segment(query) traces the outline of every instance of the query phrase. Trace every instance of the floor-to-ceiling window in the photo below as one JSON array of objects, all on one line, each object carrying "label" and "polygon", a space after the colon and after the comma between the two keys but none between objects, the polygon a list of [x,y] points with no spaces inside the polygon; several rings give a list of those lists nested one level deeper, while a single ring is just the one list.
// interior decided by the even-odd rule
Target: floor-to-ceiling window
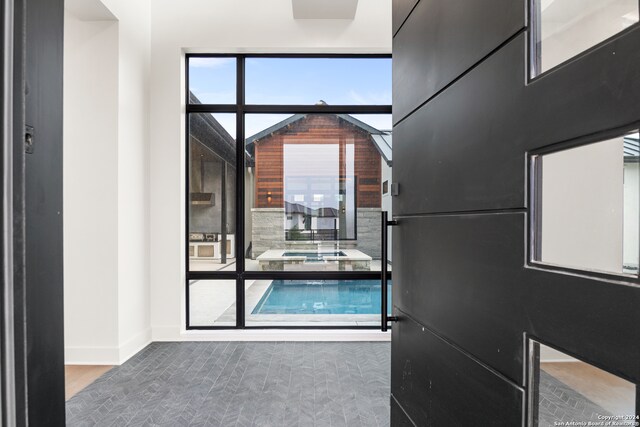
[{"label": "floor-to-ceiling window", "polygon": [[[317,56],[257,55],[187,55],[186,182],[186,223],[187,328],[248,327],[322,327],[337,328],[380,327],[382,291],[381,272],[383,264],[391,271],[392,255],[388,241],[387,260],[383,260],[381,212],[391,213],[392,174],[391,57],[384,55],[321,55]],[[390,296],[390,280],[384,288]]]}]

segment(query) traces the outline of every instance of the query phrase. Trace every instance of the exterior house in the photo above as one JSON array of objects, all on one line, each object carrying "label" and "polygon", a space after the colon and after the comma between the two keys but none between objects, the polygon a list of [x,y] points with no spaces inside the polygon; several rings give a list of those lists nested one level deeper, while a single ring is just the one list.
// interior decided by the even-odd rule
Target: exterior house
[{"label": "exterior house", "polygon": [[246,147],[249,163],[252,199],[247,206],[252,220],[251,241],[251,257],[255,258],[268,249],[317,249],[319,245],[333,245],[340,248],[357,249],[374,258],[380,258],[380,213],[383,206],[383,177],[389,181],[391,166],[391,132],[378,130],[348,114],[296,114],[246,139]]},{"label": "exterior house", "polygon": [[[229,258],[235,257],[235,246],[236,212],[235,204],[236,194],[235,178],[236,170],[236,141],[211,114],[192,114],[189,120],[189,157],[190,163],[189,186],[190,191],[189,218],[189,251],[191,260],[207,261],[216,260],[223,263]],[[194,95],[190,93],[191,103],[201,103]]]}]

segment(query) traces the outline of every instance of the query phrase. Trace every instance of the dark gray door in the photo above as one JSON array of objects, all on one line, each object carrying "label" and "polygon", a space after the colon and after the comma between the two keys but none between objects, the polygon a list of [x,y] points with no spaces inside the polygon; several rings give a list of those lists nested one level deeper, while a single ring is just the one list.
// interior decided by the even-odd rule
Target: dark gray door
[{"label": "dark gray door", "polygon": [[[543,235],[534,221],[533,192],[539,191],[532,160],[547,154],[628,135],[638,128],[640,120],[640,28],[632,11],[627,25],[555,64],[539,56],[542,10],[535,1],[487,0],[393,0],[394,123],[394,181],[399,184],[399,194],[394,201],[394,267],[393,314],[399,318],[392,331],[392,425],[451,426],[538,425],[539,401],[527,378],[539,374],[535,365],[540,356],[538,343],[602,369],[637,387],[640,377],[640,291],[636,269],[614,272],[591,271],[590,265],[573,265],[536,259],[535,243]],[[577,209],[576,218],[586,212]],[[584,227],[583,235],[594,231]]]},{"label": "dark gray door", "polygon": [[7,0],[2,2],[2,57],[3,75],[2,98],[3,183],[2,190],[3,224],[2,335],[2,425],[56,426],[65,424],[64,388],[62,197],[62,92],[63,0]]},{"label": "dark gray door", "polygon": [[26,23],[26,75],[25,121],[29,129],[33,129],[32,146],[25,155],[25,234],[27,371],[28,407],[29,425],[64,425],[63,263],[62,194],[62,124],[63,37],[64,0],[29,0],[27,4]]}]

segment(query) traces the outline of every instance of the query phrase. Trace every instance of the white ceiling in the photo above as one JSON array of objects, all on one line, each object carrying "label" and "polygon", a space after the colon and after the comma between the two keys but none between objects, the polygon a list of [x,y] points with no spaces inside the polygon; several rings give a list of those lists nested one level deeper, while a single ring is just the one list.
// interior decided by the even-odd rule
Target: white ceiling
[{"label": "white ceiling", "polygon": [[358,0],[292,0],[293,14],[294,19],[354,19],[358,3]]}]

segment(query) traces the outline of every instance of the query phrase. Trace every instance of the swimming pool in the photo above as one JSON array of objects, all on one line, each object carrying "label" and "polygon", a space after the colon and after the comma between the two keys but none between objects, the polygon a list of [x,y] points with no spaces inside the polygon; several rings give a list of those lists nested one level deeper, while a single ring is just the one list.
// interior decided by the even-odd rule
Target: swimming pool
[{"label": "swimming pool", "polygon": [[[302,280],[274,280],[262,297],[251,314],[380,314],[381,298],[380,280],[320,280],[316,281]],[[391,281],[389,281],[388,291],[389,313],[391,313]]]}]

